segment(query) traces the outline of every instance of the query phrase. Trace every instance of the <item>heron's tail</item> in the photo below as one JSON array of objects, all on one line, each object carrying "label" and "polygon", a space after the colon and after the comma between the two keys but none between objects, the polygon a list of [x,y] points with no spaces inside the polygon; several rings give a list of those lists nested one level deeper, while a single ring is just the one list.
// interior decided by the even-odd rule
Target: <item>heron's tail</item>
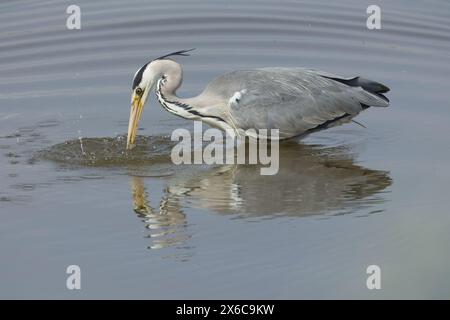
[{"label": "heron's tail", "polygon": [[353,79],[357,81],[356,85],[359,86],[368,91],[375,94],[381,94],[386,93],[391,90],[386,86],[378,82],[359,77]]},{"label": "heron's tail", "polygon": [[378,82],[359,77],[357,77],[353,79],[357,82],[356,83],[355,85],[360,87],[369,92],[375,95],[386,102],[388,104],[389,104],[389,100],[384,94],[391,90],[386,86]]},{"label": "heron's tail", "polygon": [[[389,104],[389,100],[384,94],[391,90],[386,86],[378,82],[360,77],[348,78],[347,79],[327,74],[323,74],[322,76],[342,83],[349,86],[354,87],[359,87],[370,94],[361,94],[367,96],[373,95],[376,100],[380,100],[377,102],[372,99],[363,99],[362,104],[364,109],[372,105],[374,106],[386,106]],[[373,105],[371,102],[375,102]]]},{"label": "heron's tail", "polygon": [[341,82],[353,87],[359,87],[383,100],[386,104],[389,104],[389,100],[384,94],[391,90],[386,86],[385,85],[378,82],[360,77],[356,77],[348,80],[341,80]]}]

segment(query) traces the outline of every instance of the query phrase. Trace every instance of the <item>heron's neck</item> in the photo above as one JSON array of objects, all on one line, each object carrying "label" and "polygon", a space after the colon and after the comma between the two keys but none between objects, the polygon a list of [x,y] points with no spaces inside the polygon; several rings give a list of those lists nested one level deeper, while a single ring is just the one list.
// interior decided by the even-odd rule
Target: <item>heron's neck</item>
[{"label": "heron's neck", "polygon": [[178,98],[176,95],[176,90],[181,86],[182,82],[183,74],[181,65],[174,61],[170,60],[161,60],[157,62],[159,63],[158,67],[160,70],[159,74],[161,75],[160,81],[158,81],[158,85],[157,90],[160,90],[163,96],[167,97],[169,99],[173,100],[177,100]]},{"label": "heron's neck", "polygon": [[175,94],[175,90],[171,89],[168,84],[168,81],[166,77],[163,77],[158,80],[156,88],[156,92],[157,98],[160,104],[168,111],[177,115],[181,116],[185,118],[190,118],[189,113],[187,112],[190,108],[187,104],[183,103]]},{"label": "heron's neck", "polygon": [[202,120],[208,119],[212,121],[216,121],[221,123],[225,123],[224,116],[220,112],[220,108],[214,108],[217,103],[213,98],[209,99],[201,94],[191,98],[181,98],[176,95],[176,90],[181,86],[182,80],[182,70],[181,65],[171,60],[161,60],[158,65],[159,69],[160,78],[157,82],[156,88],[156,92],[159,103],[168,111],[184,118],[193,120],[197,119]]},{"label": "heron's neck", "polygon": [[160,70],[161,77],[158,81],[156,87],[156,93],[159,103],[168,111],[182,117],[190,119],[193,118],[193,114],[188,111],[192,109],[187,102],[190,99],[182,99],[176,96],[176,90],[181,86],[182,80],[182,70],[181,65],[171,60],[161,60],[158,66]]}]

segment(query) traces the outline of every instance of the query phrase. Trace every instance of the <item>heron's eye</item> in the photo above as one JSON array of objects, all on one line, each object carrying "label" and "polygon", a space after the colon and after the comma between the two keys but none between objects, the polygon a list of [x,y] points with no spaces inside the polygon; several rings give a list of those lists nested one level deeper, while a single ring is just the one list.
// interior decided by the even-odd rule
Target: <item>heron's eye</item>
[{"label": "heron's eye", "polygon": [[137,95],[141,95],[143,92],[143,90],[139,87],[137,87],[135,91],[135,92]]}]

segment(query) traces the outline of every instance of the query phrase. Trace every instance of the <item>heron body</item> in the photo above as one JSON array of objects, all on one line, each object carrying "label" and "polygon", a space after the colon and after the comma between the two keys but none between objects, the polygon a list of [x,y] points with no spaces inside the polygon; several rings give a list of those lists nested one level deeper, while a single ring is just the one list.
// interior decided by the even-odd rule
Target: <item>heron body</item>
[{"label": "heron body", "polygon": [[349,121],[363,110],[371,106],[387,107],[390,101],[382,94],[390,91],[387,87],[377,82],[357,77],[346,78],[324,72],[302,68],[268,68],[234,71],[220,76],[209,83],[201,94],[192,98],[180,98],[175,94],[182,82],[182,69],[180,64],[168,58],[175,55],[187,55],[184,50],[152,60],[137,71],[133,81],[132,105],[129,125],[127,147],[133,146],[141,113],[150,91],[155,87],[158,101],[167,111],[187,119],[200,120],[223,130],[231,129],[239,134],[249,129],[259,130],[264,129],[278,129],[280,139],[288,139],[331,127]]}]

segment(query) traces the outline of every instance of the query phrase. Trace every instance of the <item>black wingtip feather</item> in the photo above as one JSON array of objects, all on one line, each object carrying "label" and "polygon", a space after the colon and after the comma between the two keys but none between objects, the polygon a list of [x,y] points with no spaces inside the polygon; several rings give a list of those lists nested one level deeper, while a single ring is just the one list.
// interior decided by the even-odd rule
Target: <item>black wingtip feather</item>
[{"label": "black wingtip feather", "polygon": [[323,76],[323,77],[334,80],[335,81],[340,82],[349,86],[356,87],[361,87],[365,90],[372,93],[376,94],[380,94],[389,92],[390,88],[378,82],[360,77],[356,77],[349,79],[344,79],[340,78]]},{"label": "black wingtip feather", "polygon": [[355,84],[372,93],[383,94],[381,93],[386,93],[391,90],[390,89],[389,87],[385,86],[385,85],[375,81],[366,79],[365,78],[357,77],[358,78],[355,78],[356,82]]}]

